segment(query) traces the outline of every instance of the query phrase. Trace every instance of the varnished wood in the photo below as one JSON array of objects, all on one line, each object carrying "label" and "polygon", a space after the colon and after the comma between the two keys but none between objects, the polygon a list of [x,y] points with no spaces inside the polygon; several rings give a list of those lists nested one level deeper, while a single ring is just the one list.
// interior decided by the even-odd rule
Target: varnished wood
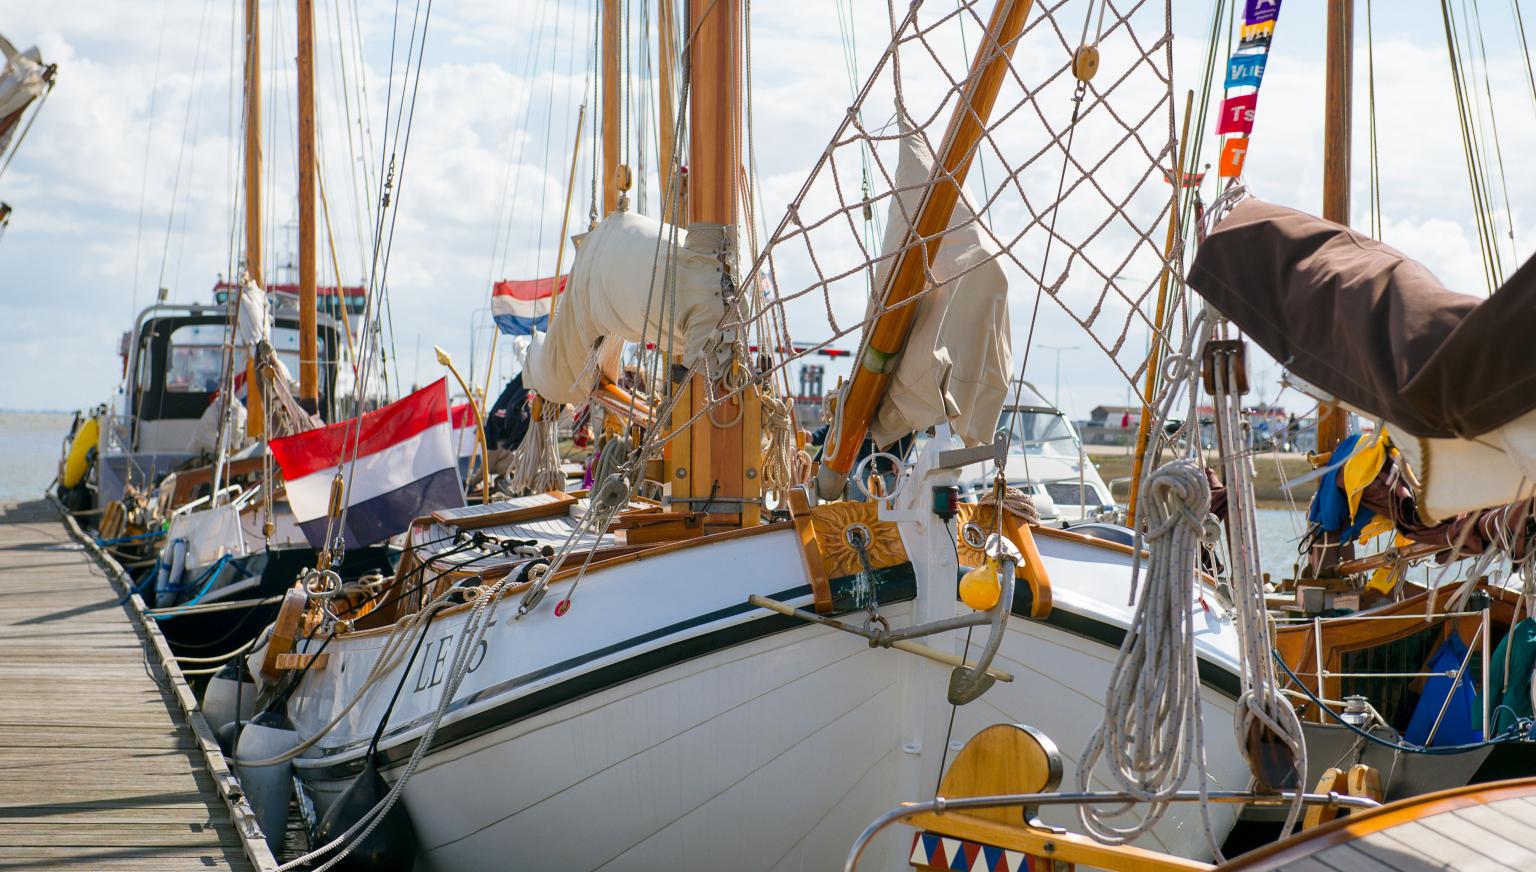
[{"label": "varnished wood", "polygon": [[815,611],[825,614],[833,611],[833,602],[829,578],[816,534],[807,494],[803,488],[792,488],[788,494],[788,504],[799,541],[803,565],[811,586]]},{"label": "varnished wood", "polygon": [[565,515],[578,500],[572,495],[558,491],[547,491],[544,495],[549,501],[530,506],[522,506],[499,511],[482,513],[454,519],[449,512],[440,511],[433,514],[433,521],[463,530],[474,530],[494,526],[517,523]]},{"label": "varnished wood", "polygon": [[[676,20],[674,0],[658,0],[657,11],[658,43],[658,163],[665,204],[678,193],[671,190],[672,174],[675,158],[675,125],[677,120],[674,79],[677,61],[676,36]],[[670,219],[670,212],[663,212],[664,220]]]},{"label": "varnished wood", "polygon": [[[1309,858],[1337,846],[1358,841],[1375,833],[1435,816],[1516,799],[1527,801],[1522,814],[1536,813],[1536,777],[1469,785],[1400,800],[1368,811],[1353,813],[1311,830],[1257,849],[1219,867],[1224,872],[1254,872],[1292,868]],[[1442,868],[1432,863],[1407,868]],[[1519,826],[1520,821],[1512,819],[1511,829]]]},{"label": "varnished wood", "polygon": [[[887,310],[869,327],[865,359],[859,360],[840,413],[841,427],[828,435],[831,455],[822,460],[829,468],[843,475],[850,474],[875,412],[883,398],[893,372],[895,355],[900,355],[919,307],[904,304],[926,288],[926,275],[948,227],[979,142],[1008,71],[1012,54],[1034,0],[999,0],[978,46],[963,95],[945,134],[930,186],[925,190],[903,248],[879,297]],[[701,124],[695,118],[695,137]]]},{"label": "varnished wood", "polygon": [[[1350,203],[1352,114],[1353,0],[1328,0],[1326,39],[1323,164],[1323,218],[1347,226],[1350,222]],[[1318,451],[1331,451],[1348,433],[1348,415],[1335,401],[1318,405],[1317,445]]]},{"label": "varnished wood", "polygon": [[[259,287],[265,287],[263,268],[263,230],[261,184],[263,156],[261,148],[262,115],[261,106],[260,0],[244,0],[245,65],[244,70],[245,98],[244,193],[245,207],[245,270]],[[255,439],[263,436],[265,416],[253,357],[248,357],[246,362],[247,410],[247,434]]]},{"label": "varnished wood", "polygon": [[299,401],[310,413],[317,411],[319,398],[317,319],[316,210],[315,178],[317,169],[314,88],[314,0],[297,0],[297,48],[298,142],[297,147],[298,189],[299,345]]},{"label": "varnished wood", "polygon": [[740,89],[739,82],[741,14],[740,0],[713,0],[688,3],[690,36],[689,171],[689,221],[732,225],[736,224]]},{"label": "varnished wood", "polygon": [[242,853],[237,828],[201,758],[198,734],[175,709],[174,688],[165,687],[154,644],[140,629],[102,565],[70,537],[52,505],[39,502],[0,505],[0,777],[0,869],[140,869],[167,872],[200,869],[253,869]]},{"label": "varnished wood", "polygon": [[[1314,805],[1307,808],[1301,826],[1302,830],[1308,830],[1339,817],[1339,808],[1322,805]],[[1317,781],[1314,793],[1325,794],[1336,792],[1345,793],[1345,774],[1337,768],[1327,768]]]},{"label": "varnished wood", "polygon": [[311,653],[295,653],[291,652],[277,656],[274,668],[281,671],[289,671],[299,669],[321,670],[325,668],[331,655],[327,652]]},{"label": "varnished wood", "polygon": [[[1063,769],[1060,753],[1053,746],[1048,747],[1030,730],[1016,724],[993,724],[973,736],[958,753],[941,779],[939,795],[950,799],[954,798],[1051,791],[1058,788]],[[1004,824],[1020,825],[1027,823],[1020,806],[966,810],[964,814]]]},{"label": "varnished wood", "polygon": [[617,207],[620,193],[618,182],[621,159],[621,106],[622,96],[620,76],[620,64],[622,51],[620,5],[619,0],[601,0],[602,96],[602,169],[603,215],[611,214]]},{"label": "varnished wood", "polygon": [[[1352,615],[1323,621],[1322,644],[1323,668],[1331,673],[1341,672],[1343,654],[1383,645],[1423,631],[1427,625],[1414,617],[1424,615],[1427,609],[1437,613],[1444,611],[1455,596],[1458,586],[1446,585],[1432,592],[1424,591],[1398,601]],[[1334,675],[1326,678],[1318,689],[1317,646],[1312,622],[1279,626],[1274,635],[1274,649],[1306,688],[1326,699],[1338,699],[1342,692],[1342,680]],[[1512,623],[1518,594],[1480,583],[1477,588],[1491,594],[1490,621],[1496,627]],[[1455,627],[1466,640],[1480,619],[1473,616],[1463,619],[1437,619],[1442,634]],[[1327,716],[1315,711],[1307,711],[1307,719],[1327,721]],[[1406,616],[1399,620],[1367,619],[1385,615]]]}]

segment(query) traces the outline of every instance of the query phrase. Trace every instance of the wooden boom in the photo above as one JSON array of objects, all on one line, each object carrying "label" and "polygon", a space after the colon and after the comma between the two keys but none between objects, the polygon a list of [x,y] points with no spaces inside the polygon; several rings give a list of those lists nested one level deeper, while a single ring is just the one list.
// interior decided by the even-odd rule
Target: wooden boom
[{"label": "wooden boom", "polygon": [[[840,484],[851,470],[876,409],[883,397],[918,310],[916,305],[903,305],[928,288],[927,272],[946,232],[976,150],[1007,72],[1014,48],[1034,0],[999,0],[973,60],[967,86],[946,130],[940,158],[907,236],[907,241],[882,295],[884,312],[876,318],[839,412],[840,425],[832,437],[822,466],[836,473]],[[922,240],[922,246],[910,245],[913,240]]]}]

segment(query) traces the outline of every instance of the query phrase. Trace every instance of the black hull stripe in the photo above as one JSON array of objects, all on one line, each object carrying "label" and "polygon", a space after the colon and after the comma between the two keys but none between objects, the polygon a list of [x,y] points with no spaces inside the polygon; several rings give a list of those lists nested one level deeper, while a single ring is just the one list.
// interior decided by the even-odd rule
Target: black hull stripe
[{"label": "black hull stripe", "polygon": [[[538,690],[439,728],[433,748],[447,748],[591,695],[690,660],[806,625],[799,618],[767,613],[761,617],[653,649]],[[744,603],[682,621],[481,690],[453,705],[452,709],[523,686],[555,673],[685,630],[757,609]],[[1118,650],[1126,633],[1122,628],[1056,606],[1042,623]],[[909,563],[880,572],[880,600],[887,605],[916,599],[916,575]],[[362,760],[357,755],[347,760],[312,768],[299,759],[299,775],[310,781],[338,781],[362,771]],[[1235,700],[1241,691],[1237,674],[1202,659],[1197,662],[1202,684]],[[381,747],[377,757],[380,768],[388,768],[408,760],[419,740],[413,739],[391,747]],[[833,581],[837,614],[853,612],[851,577]],[[1030,594],[1025,587],[1016,595],[1011,614],[1029,621]],[[782,602],[811,594],[808,585],[771,595]],[[350,748],[334,751],[334,755],[357,754]],[[413,727],[409,725],[389,732],[396,735]]]}]

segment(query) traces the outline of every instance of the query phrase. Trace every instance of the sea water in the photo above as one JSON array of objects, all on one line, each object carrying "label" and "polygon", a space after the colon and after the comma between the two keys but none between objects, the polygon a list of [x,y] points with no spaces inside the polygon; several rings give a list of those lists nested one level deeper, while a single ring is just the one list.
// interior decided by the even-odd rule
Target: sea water
[{"label": "sea water", "polygon": [[65,438],[73,419],[72,413],[11,411],[0,411],[0,502],[25,501],[42,497],[56,476]]}]

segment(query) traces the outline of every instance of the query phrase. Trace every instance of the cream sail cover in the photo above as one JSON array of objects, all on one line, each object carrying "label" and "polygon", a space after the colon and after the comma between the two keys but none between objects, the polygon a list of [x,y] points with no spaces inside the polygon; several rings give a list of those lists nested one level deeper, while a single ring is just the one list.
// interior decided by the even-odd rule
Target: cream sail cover
[{"label": "cream sail cover", "polygon": [[[642,215],[620,210],[608,216],[581,241],[566,289],[557,299],[548,334],[534,334],[525,368],[525,384],[544,398],[564,404],[584,401],[598,372],[616,381],[623,342],[658,341],[663,350],[669,341],[691,362],[714,332],[723,312],[716,248],[723,233],[718,225],[696,225],[691,233],[678,228],[676,245],[669,240],[673,228]],[[667,324],[662,323],[667,256],[675,258],[676,304],[664,306]]]},{"label": "cream sail cover", "polygon": [[[991,443],[1007,393],[1012,363],[1009,313],[1007,303],[1008,282],[1000,261],[1001,249],[982,221],[975,221],[971,192],[963,189],[946,235],[930,268],[937,285],[918,304],[918,313],[887,392],[870,429],[876,445],[885,447],[906,434],[946,421],[969,446]],[[910,216],[916,213],[935,159],[920,136],[909,132],[903,137],[896,175],[897,195],[892,204],[882,247],[887,254],[877,268],[874,287],[882,288],[897,258],[893,253],[906,243]],[[902,128],[906,132],[911,126],[903,119]]]}]

